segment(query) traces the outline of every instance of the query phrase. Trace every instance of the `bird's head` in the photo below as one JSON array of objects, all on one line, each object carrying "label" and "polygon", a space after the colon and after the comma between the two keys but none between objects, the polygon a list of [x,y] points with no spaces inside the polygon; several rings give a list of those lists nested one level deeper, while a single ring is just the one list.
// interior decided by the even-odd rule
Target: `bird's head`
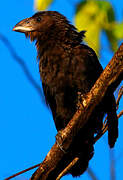
[{"label": "bird's head", "polygon": [[84,35],[84,31],[79,33],[74,26],[70,24],[66,17],[55,11],[40,11],[42,12],[38,12],[31,17],[29,18],[27,18],[21,21],[14,26],[13,30],[18,32],[25,33],[26,37],[30,37],[31,41],[37,40],[37,41],[39,40],[44,42],[51,39],[52,40],[54,39],[55,41],[59,40],[60,42],[65,41],[69,42],[69,40],[72,40],[74,42],[78,41],[81,42]]}]

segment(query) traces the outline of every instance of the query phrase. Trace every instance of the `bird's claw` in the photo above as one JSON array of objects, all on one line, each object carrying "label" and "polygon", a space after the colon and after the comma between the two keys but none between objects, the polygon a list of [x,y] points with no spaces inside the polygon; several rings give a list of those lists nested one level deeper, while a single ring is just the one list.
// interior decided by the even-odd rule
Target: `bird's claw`
[{"label": "bird's claw", "polygon": [[59,142],[62,142],[62,138],[61,133],[62,130],[58,131],[58,132],[55,138],[56,138],[56,142],[62,152],[64,152],[65,155],[66,153],[66,152],[63,148],[63,147],[62,143]]}]

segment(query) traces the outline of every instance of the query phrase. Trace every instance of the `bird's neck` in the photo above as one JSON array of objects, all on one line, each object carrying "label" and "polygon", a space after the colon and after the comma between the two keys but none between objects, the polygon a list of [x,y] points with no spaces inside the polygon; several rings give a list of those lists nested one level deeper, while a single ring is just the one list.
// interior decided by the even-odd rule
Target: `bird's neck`
[{"label": "bird's neck", "polygon": [[69,31],[69,29],[65,31],[61,29],[62,30],[57,31],[52,30],[49,32],[39,33],[36,39],[37,39],[36,44],[38,54],[38,58],[41,59],[39,58],[45,54],[50,55],[51,55],[55,48],[55,52],[57,55],[57,51],[61,48],[68,51],[66,52],[69,52],[69,50],[74,48],[75,46],[80,44],[81,43],[84,36],[84,31],[79,33],[71,28]]},{"label": "bird's neck", "polygon": [[36,45],[38,57],[37,55],[38,60],[39,59],[43,56],[50,56],[54,54],[55,52],[55,55],[59,54],[59,50],[64,49],[64,50],[68,50],[72,49],[72,44],[70,43],[64,42],[64,41],[57,38],[52,39],[52,38],[47,40],[43,40],[41,39],[37,40]]}]

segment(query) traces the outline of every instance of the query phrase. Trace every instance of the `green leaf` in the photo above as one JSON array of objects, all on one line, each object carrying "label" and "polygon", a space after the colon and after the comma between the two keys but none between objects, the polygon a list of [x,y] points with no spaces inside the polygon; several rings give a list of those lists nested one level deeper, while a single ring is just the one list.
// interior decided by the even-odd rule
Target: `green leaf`
[{"label": "green leaf", "polygon": [[97,52],[98,55],[100,48],[101,41],[100,43],[100,34],[103,29],[105,31],[108,38],[110,44],[111,50],[115,50],[117,48],[118,40],[121,38],[123,38],[122,27],[123,29],[123,24],[120,24],[116,23],[115,18],[115,12],[112,6],[108,1],[102,0],[84,0],[78,4],[76,11],[75,20],[75,24],[79,30],[85,30],[87,31],[85,40],[88,44],[90,46]]},{"label": "green leaf", "polygon": [[35,2],[35,9],[39,11],[40,10],[44,10],[48,8],[49,6],[53,1],[54,0],[37,0],[33,1]]},{"label": "green leaf", "polygon": [[114,35],[118,40],[123,39],[123,22],[121,23],[116,23],[114,26],[114,30],[113,31]]},{"label": "green leaf", "polygon": [[104,17],[103,13],[100,13],[100,9],[97,3],[93,0],[94,1],[90,0],[92,1],[86,1],[82,2],[79,4],[79,8],[77,8],[75,19],[75,24],[79,30],[85,30],[87,31],[85,40],[88,44],[90,46],[98,53],[100,48],[99,38],[101,29],[102,29],[102,24]]},{"label": "green leaf", "polygon": [[110,46],[113,51],[116,51],[118,47],[118,41],[122,39],[123,39],[123,23],[119,23],[115,22],[116,23],[111,24],[110,28],[105,31],[107,35],[108,39],[110,43]]},{"label": "green leaf", "polygon": [[77,6],[76,9],[76,13],[81,10],[81,9],[87,2],[87,0],[85,0],[81,1]]},{"label": "green leaf", "polygon": [[114,10],[112,6],[108,1],[102,1],[104,0],[100,1],[96,1],[96,3],[97,3],[99,8],[101,9],[99,10],[106,12],[106,15],[109,22],[111,22],[115,20],[115,17]]},{"label": "green leaf", "polygon": [[112,51],[116,51],[118,47],[118,43],[117,39],[114,35],[113,30],[107,30],[105,31],[108,39],[110,43],[109,44]]}]

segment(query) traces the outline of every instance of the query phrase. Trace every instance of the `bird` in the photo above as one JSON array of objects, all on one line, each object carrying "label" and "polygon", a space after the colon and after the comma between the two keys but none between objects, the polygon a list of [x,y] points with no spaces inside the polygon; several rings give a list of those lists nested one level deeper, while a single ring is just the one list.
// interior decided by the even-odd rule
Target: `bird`
[{"label": "bird", "polygon": [[[85,30],[79,32],[75,26],[71,24],[67,18],[59,12],[55,11],[38,11],[33,16],[22,20],[14,26],[13,30],[19,32],[23,33],[32,41],[34,41],[37,49],[37,58],[39,62],[39,70],[46,103],[51,110],[51,111],[56,128],[58,132],[66,127],[68,123],[71,119],[75,113],[78,107],[78,102],[80,102],[80,97],[85,96],[91,89],[100,75],[104,71],[100,63],[94,50],[86,44],[84,43],[84,39],[86,32]],[[94,154],[94,144],[93,142],[94,136],[100,132],[103,126],[103,119],[106,113],[107,114],[108,128],[108,141],[110,148],[113,148],[118,137],[118,121],[116,111],[116,105],[115,98],[113,94],[110,90],[107,90],[106,94],[101,102],[96,106],[89,119],[87,123],[80,129],[78,133],[73,139],[68,151],[64,156],[62,161],[58,165],[54,171],[49,174],[49,179],[55,179],[58,175],[75,157],[79,157],[78,162],[67,172],[74,177],[79,176],[85,172],[88,166],[90,160]]]}]

